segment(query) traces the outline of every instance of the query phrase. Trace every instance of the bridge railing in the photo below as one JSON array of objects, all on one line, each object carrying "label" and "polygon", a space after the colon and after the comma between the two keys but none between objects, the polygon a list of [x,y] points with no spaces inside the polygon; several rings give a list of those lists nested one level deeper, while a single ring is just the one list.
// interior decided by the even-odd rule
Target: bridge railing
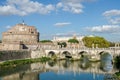
[{"label": "bridge railing", "polygon": [[87,47],[79,48],[67,48],[69,47],[65,48],[53,47],[41,47],[45,50],[104,50],[102,51],[107,50],[120,50],[120,47],[116,47],[104,48],[85,48]]}]

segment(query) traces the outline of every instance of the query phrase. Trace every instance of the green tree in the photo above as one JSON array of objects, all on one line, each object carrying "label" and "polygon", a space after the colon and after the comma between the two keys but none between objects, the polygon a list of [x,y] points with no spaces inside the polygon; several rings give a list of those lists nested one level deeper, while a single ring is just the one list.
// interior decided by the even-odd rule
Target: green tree
[{"label": "green tree", "polygon": [[68,42],[71,43],[78,43],[80,42],[76,39],[69,39]]},{"label": "green tree", "polygon": [[[92,48],[92,44],[96,44],[99,45],[97,47],[102,48],[106,48],[110,46],[110,43],[102,37],[96,36],[94,37],[85,37],[81,40],[83,40],[85,46],[91,48]],[[93,46],[95,47],[97,46],[95,45]]]},{"label": "green tree", "polygon": [[62,42],[63,47],[66,47],[67,45],[67,43],[66,42]]},{"label": "green tree", "polygon": [[108,42],[110,43],[110,47],[114,47],[115,45],[115,43],[113,42]]},{"label": "green tree", "polygon": [[0,40],[0,43],[2,43],[2,40]]},{"label": "green tree", "polygon": [[[114,60],[114,62],[115,68],[119,70],[119,74],[120,74],[120,55],[118,56],[116,56]],[[120,76],[120,75],[119,75],[119,76]]]},{"label": "green tree", "polygon": [[60,46],[61,49],[62,47],[62,43],[60,42],[56,43]]},{"label": "green tree", "polygon": [[42,40],[39,42],[45,43],[49,42],[52,43],[52,41],[50,40]]},{"label": "green tree", "polygon": [[67,45],[67,43],[65,42],[58,42],[58,45],[60,45],[60,48],[68,46]]}]

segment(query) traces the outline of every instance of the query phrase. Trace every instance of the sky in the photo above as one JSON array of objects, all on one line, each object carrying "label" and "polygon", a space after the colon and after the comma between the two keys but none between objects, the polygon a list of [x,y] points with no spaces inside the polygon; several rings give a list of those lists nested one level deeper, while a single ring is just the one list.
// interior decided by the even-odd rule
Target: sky
[{"label": "sky", "polygon": [[2,38],[2,32],[6,31],[13,26],[19,23],[22,23],[23,19],[25,24],[36,27],[40,33],[40,40],[48,39],[52,39],[54,35],[73,35],[73,34],[86,36],[91,35],[104,37],[106,39],[110,41],[116,42],[120,42],[120,0],[0,0],[0,38]]}]

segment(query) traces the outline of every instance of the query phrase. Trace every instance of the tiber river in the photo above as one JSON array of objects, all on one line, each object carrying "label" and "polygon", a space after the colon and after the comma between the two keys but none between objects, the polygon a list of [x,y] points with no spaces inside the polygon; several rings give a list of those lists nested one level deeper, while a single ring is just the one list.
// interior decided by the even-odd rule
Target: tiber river
[{"label": "tiber river", "polygon": [[7,68],[7,69],[5,68],[0,70],[0,80],[118,80],[114,75],[115,72],[117,72],[117,69],[114,68],[114,66],[111,61],[112,59],[112,57],[108,54],[101,57],[102,60],[99,62],[89,62],[86,56],[85,58],[84,56],[83,60],[79,61],[69,61],[69,59],[64,60],[60,61],[50,61],[46,63],[35,63],[24,65],[19,66],[12,68]]}]

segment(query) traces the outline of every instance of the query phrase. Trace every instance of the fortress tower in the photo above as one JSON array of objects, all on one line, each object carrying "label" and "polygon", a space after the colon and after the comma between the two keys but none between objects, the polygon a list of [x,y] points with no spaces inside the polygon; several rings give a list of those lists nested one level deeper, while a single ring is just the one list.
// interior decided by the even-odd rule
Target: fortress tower
[{"label": "fortress tower", "polygon": [[24,23],[20,24],[18,24],[12,27],[7,31],[2,33],[2,49],[5,50],[17,50],[24,49],[28,49],[34,45],[34,46],[37,45],[37,44],[39,40],[39,33],[35,27],[33,26],[29,26]]}]

